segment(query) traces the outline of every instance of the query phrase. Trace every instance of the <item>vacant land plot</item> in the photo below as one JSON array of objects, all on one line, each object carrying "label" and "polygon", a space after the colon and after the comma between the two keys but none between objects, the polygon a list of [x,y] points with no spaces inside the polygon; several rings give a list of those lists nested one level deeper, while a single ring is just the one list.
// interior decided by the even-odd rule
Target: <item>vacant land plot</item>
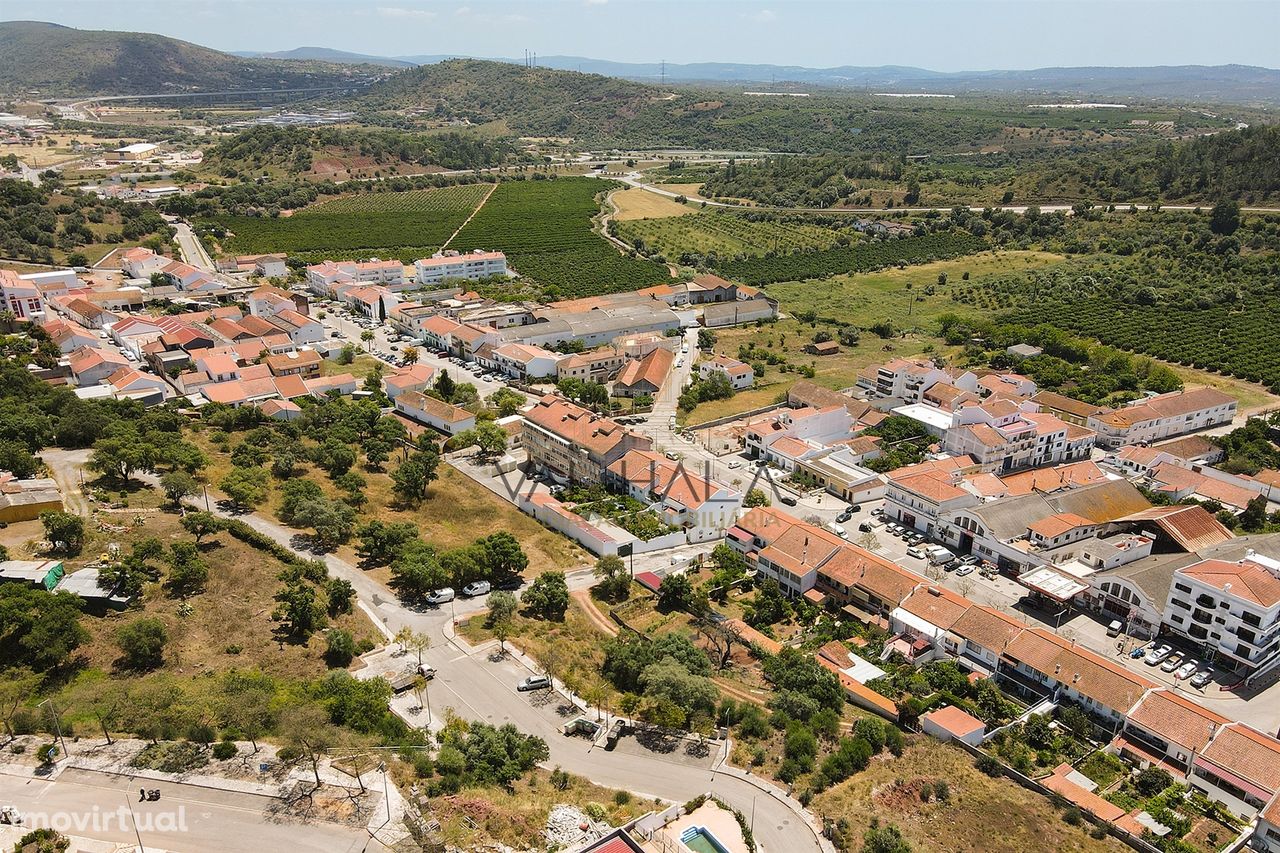
[{"label": "vacant land plot", "polygon": [[769,252],[786,253],[801,249],[829,249],[840,243],[856,242],[860,237],[856,232],[793,221],[751,220],[740,214],[711,211],[688,217],[645,218],[619,223],[618,236],[634,245],[658,251],[669,260],[676,260],[687,254],[707,255],[713,254],[725,259],[740,256],[759,256]]},{"label": "vacant land plot", "polygon": [[633,188],[616,192],[610,197],[617,210],[613,219],[619,222],[642,219],[681,216],[694,213],[694,208],[676,202],[672,199],[638,188]]},{"label": "vacant land plot", "polygon": [[[977,771],[966,753],[923,736],[908,736],[908,748],[897,759],[886,754],[872,761],[867,769],[814,798],[810,807],[820,817],[847,821],[853,838],[859,840],[873,818],[898,827],[913,850],[946,851],[953,853],[1021,853],[1028,850],[1051,850],[1060,853],[1119,853],[1127,848],[1114,838],[1093,839],[1088,822],[1072,827],[1048,800],[1003,778],[993,779]],[[921,796],[926,783],[946,782],[950,795],[943,801],[931,796],[927,803]]]},{"label": "vacant land plot", "polygon": [[504,251],[518,272],[538,283],[547,295],[562,297],[579,297],[641,289],[671,279],[665,266],[620,254],[617,249],[592,230],[593,220],[600,210],[596,196],[616,185],[589,178],[558,178],[554,180],[504,182],[496,188],[490,198],[450,244],[458,250],[493,249]]},{"label": "vacant land plot", "polygon": [[230,254],[285,252],[306,259],[356,254],[398,257],[407,262],[438,249],[467,218],[488,192],[489,185],[477,184],[400,193],[373,193],[339,198],[303,209],[291,216],[280,218],[242,217],[220,217],[212,223],[230,233],[222,242],[224,251]]},{"label": "vacant land plot", "polygon": [[906,329],[928,326],[942,313],[972,314],[974,308],[951,300],[951,287],[961,284],[967,274],[970,281],[1032,269],[1044,269],[1065,261],[1061,255],[1036,251],[993,251],[954,259],[806,282],[780,282],[767,286],[768,294],[779,299],[785,313],[817,312],[818,316],[864,327],[885,320],[891,320],[897,328]]}]

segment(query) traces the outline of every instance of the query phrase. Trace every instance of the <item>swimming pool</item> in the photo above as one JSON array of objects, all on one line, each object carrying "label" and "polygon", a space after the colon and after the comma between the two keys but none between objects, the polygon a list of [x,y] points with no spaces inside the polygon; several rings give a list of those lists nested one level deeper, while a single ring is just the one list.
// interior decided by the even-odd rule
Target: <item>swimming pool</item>
[{"label": "swimming pool", "polygon": [[729,853],[707,829],[695,826],[686,829],[681,835],[681,842],[694,853]]}]

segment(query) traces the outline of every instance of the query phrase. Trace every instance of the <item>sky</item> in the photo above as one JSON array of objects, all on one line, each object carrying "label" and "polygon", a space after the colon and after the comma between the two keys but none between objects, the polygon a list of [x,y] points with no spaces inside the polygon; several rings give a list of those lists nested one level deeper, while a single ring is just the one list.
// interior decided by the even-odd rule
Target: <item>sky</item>
[{"label": "sky", "polygon": [[525,51],[635,62],[743,62],[815,67],[905,65],[947,71],[1107,65],[1241,64],[1280,68],[1280,0],[849,0],[386,0],[3,0],[0,13],[5,19],[43,20],[80,28],[155,32],[223,50],[268,51],[313,45],[382,56],[440,54],[519,58]]}]

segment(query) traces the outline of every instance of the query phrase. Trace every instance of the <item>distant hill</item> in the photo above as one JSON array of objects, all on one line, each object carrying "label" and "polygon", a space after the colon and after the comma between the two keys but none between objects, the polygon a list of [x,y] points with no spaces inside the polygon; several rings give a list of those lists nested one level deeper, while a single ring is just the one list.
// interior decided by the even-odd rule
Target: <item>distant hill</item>
[{"label": "distant hill", "polygon": [[663,101],[664,93],[656,88],[611,77],[474,59],[454,59],[403,71],[373,85],[358,97],[359,106],[366,109],[431,109],[443,117],[469,120],[474,123],[504,120],[513,132],[525,136],[609,137],[615,132],[632,127],[636,119]]},{"label": "distant hill", "polygon": [[254,58],[327,62],[348,65],[370,64],[393,68],[402,68],[411,67],[422,63],[402,59],[367,55],[320,47],[306,46],[290,50],[271,52],[233,52],[232,55],[244,58]]},{"label": "distant hill", "polygon": [[109,94],[156,94],[168,92],[290,88],[332,85],[360,79],[359,71],[330,64],[242,58],[156,34],[80,30],[44,22],[14,21],[0,23],[0,91],[19,92],[36,91],[42,95]]},{"label": "distant hill", "polygon": [[[1061,94],[1082,97],[1115,97],[1234,103],[1280,103],[1280,70],[1243,65],[1127,67],[1055,67],[1038,69],[941,72],[910,66],[843,66],[828,68],[745,63],[629,63],[575,56],[539,56],[538,67],[595,74],[654,84],[661,82],[752,84],[786,90],[801,86],[867,89],[896,92]],[[379,58],[333,51],[345,61],[387,61],[419,66],[437,64],[457,57],[437,54]],[[270,56],[324,59],[323,49],[302,48]],[[507,58],[489,58],[494,62],[524,65],[522,61]]]}]

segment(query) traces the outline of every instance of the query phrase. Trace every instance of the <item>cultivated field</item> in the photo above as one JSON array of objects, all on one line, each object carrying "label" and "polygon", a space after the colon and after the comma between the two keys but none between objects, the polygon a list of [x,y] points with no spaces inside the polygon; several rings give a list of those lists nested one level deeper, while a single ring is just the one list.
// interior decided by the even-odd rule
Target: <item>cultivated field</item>
[{"label": "cultivated field", "polygon": [[672,199],[638,188],[632,188],[616,192],[610,197],[617,210],[613,217],[613,221],[622,222],[654,218],[675,217],[694,213],[695,209],[687,205],[679,204]]},{"label": "cultivated field", "polygon": [[840,229],[787,221],[752,221],[742,215],[707,210],[694,216],[637,219],[619,222],[618,236],[634,245],[642,245],[659,252],[670,260],[676,260],[686,254],[715,255],[726,259],[741,256],[759,256],[768,252],[783,253],[808,249],[829,249],[837,245],[859,241],[860,235],[850,229]]}]

